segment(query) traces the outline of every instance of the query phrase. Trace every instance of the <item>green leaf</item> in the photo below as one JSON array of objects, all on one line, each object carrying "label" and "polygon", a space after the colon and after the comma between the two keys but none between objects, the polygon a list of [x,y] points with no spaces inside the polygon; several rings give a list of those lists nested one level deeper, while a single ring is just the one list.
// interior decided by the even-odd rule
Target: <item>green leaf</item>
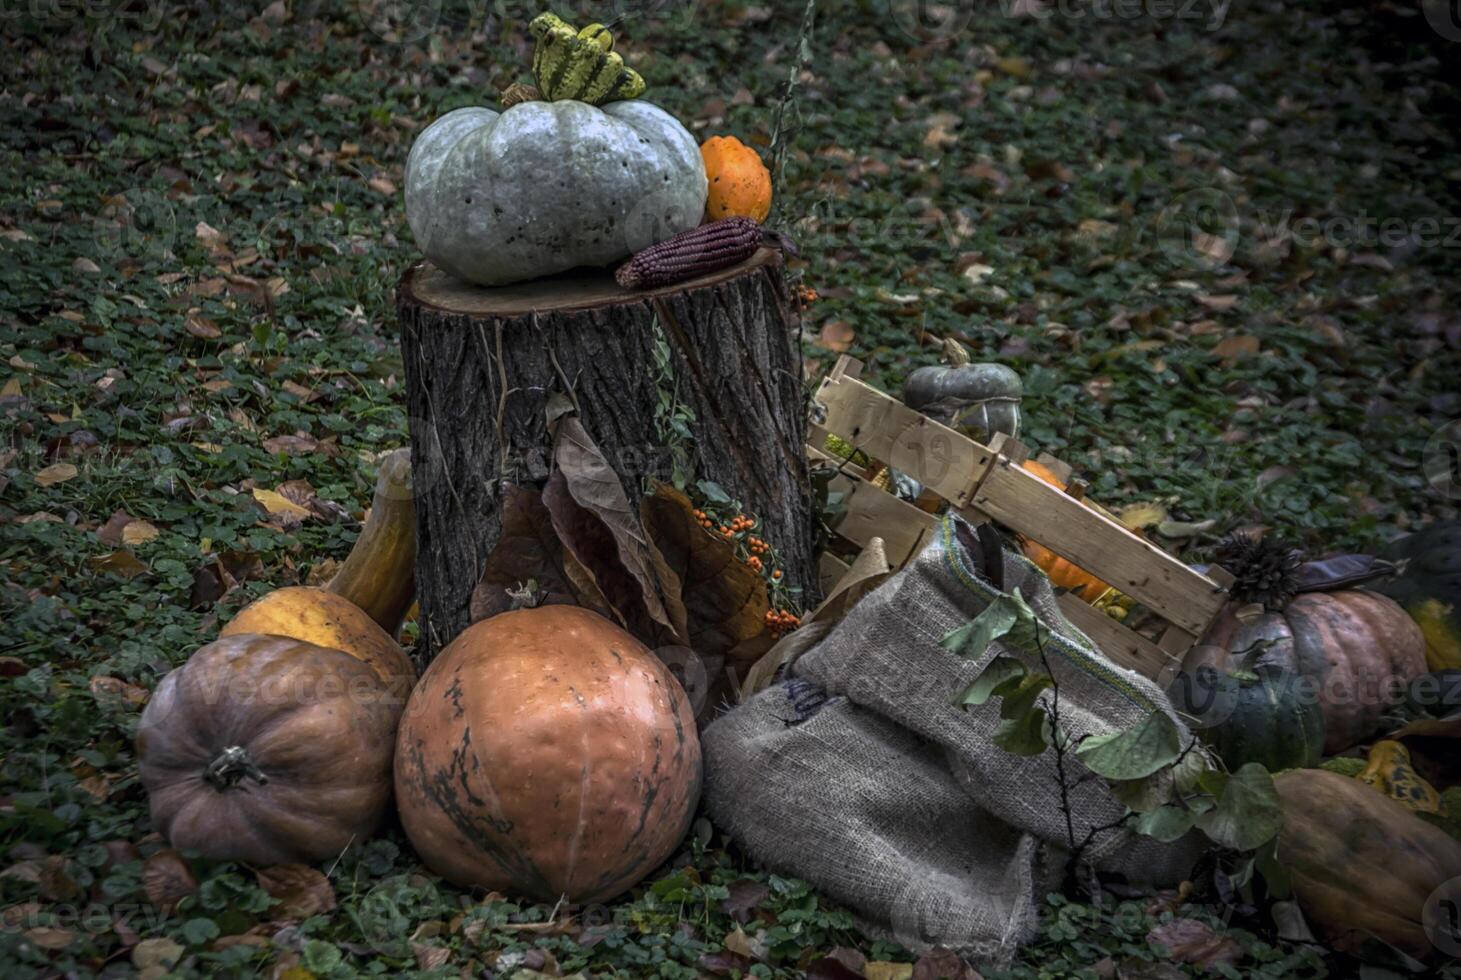
[{"label": "green leaf", "polygon": [[1180,756],[1182,749],[1180,732],[1170,717],[1158,709],[1134,729],[1087,737],[1075,750],[1076,756],[1093,772],[1109,779],[1120,780],[1141,779],[1172,763]]},{"label": "green leaf", "polygon": [[1177,840],[1190,831],[1194,824],[1194,815],[1188,810],[1180,806],[1164,805],[1138,817],[1135,826],[1137,832],[1165,843]]},{"label": "green leaf", "polygon": [[957,705],[982,705],[998,692],[1002,696],[1009,691],[1004,687],[1008,681],[1021,679],[1028,671],[1023,663],[1011,657],[999,656],[990,661],[975,680],[968,686],[956,700]]},{"label": "green leaf", "polygon": [[1262,876],[1267,890],[1270,896],[1280,901],[1288,899],[1291,894],[1291,882],[1287,869],[1277,860],[1277,836],[1259,848],[1255,856],[1254,865],[1258,874]]},{"label": "green leaf", "polygon": [[1011,596],[1000,596],[967,624],[952,631],[942,638],[939,645],[966,659],[975,659],[983,655],[992,641],[1008,634],[1020,617],[1020,610]]},{"label": "green leaf", "polygon": [[1054,680],[1047,674],[1025,674],[1008,690],[1004,690],[1011,682],[1000,686],[995,692],[1003,697],[1000,714],[1002,718],[1007,720],[1021,718],[1034,711],[1040,711],[1043,716],[1044,710],[1037,707],[1037,699],[1040,693],[1054,686]]},{"label": "green leaf", "polygon": [[992,739],[995,744],[1006,751],[1019,756],[1037,756],[1048,747],[1050,734],[1047,716],[1043,709],[1036,708],[1018,717],[1002,721],[996,729]]},{"label": "green leaf", "polygon": [[1241,851],[1253,850],[1276,837],[1281,825],[1282,813],[1280,801],[1271,776],[1263,766],[1255,763],[1248,763],[1231,775],[1214,809],[1197,817],[1195,824],[1219,845]]},{"label": "green leaf", "polygon": [[1179,762],[1140,780],[1116,781],[1111,784],[1113,795],[1128,808],[1140,813],[1146,813],[1170,802],[1180,794],[1185,795],[1192,792],[1199,778],[1209,764],[1204,753],[1194,750],[1188,752]]}]

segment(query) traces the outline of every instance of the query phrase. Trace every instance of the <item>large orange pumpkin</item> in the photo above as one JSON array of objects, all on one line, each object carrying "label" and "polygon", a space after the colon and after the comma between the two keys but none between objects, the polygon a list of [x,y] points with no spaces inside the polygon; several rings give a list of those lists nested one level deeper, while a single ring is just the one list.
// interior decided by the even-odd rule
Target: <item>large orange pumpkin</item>
[{"label": "large orange pumpkin", "polygon": [[427,866],[456,884],[504,891],[541,900],[602,901],[625,891],[668,858],[689,828],[700,790],[701,753],[691,704],[673,675],[651,651],[610,621],[576,606],[555,605],[505,613],[470,626],[436,657],[411,696],[398,735],[395,776],[401,820],[408,837]]},{"label": "large orange pumpkin", "polygon": [[[1022,550],[1026,557],[1045,573],[1053,585],[1069,590],[1088,604],[1094,604],[1109,592],[1112,587],[1088,572],[1035,541],[1022,536],[1020,540]],[[1064,489],[1065,483],[1051,469],[1033,460],[1026,460],[1022,465],[1025,470],[1037,476],[1046,483]]]},{"label": "large orange pumpkin", "polygon": [[143,713],[136,738],[140,780],[148,792],[152,824],[174,847],[199,851],[208,858],[267,865],[328,859],[374,832],[391,794],[391,760],[401,700],[387,692],[371,667],[344,652],[284,637],[243,634],[223,638],[202,648],[162,680]]},{"label": "large orange pumpkin", "polygon": [[772,196],[771,175],[757,152],[734,137],[715,136],[701,145],[701,154],[705,166],[708,185],[706,213],[711,221],[741,215],[762,223],[769,215]]}]

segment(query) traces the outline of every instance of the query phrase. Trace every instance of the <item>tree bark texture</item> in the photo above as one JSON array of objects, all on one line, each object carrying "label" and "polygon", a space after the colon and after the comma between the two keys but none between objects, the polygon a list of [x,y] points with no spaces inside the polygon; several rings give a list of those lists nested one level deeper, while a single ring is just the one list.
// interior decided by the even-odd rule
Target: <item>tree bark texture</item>
[{"label": "tree bark texture", "polygon": [[[491,289],[462,284],[422,261],[408,270],[397,290],[397,307],[406,377],[419,538],[416,575],[423,631],[417,657],[424,664],[470,623],[469,599],[500,533],[499,488],[503,481],[536,485],[549,476],[552,452],[545,410],[554,393],[566,393],[633,502],[643,493],[649,479],[670,479],[673,459],[656,408],[667,390],[693,414],[690,439],[679,441],[694,479],[715,481],[763,522],[763,535],[781,552],[786,577],[810,605],[818,588],[813,550],[816,525],[804,447],[807,429],[801,358],[779,253],[768,249],[737,266],[677,286],[637,293],[621,289],[607,272],[586,273]],[[672,370],[656,370],[653,350],[658,336],[670,347]]]}]

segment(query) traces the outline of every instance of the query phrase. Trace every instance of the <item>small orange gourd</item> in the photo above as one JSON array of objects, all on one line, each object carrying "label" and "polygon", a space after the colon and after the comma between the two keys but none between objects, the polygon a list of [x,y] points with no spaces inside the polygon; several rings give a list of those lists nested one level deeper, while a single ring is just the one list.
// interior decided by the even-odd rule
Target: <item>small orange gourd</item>
[{"label": "small orange gourd", "polygon": [[[1028,538],[1021,537],[1021,548],[1026,557],[1046,574],[1052,585],[1069,590],[1084,602],[1094,605],[1111,590],[1111,586],[1047,548]],[[1033,460],[1027,460],[1022,464],[1023,468],[1047,483],[1064,489],[1065,484],[1051,469]]]},{"label": "small orange gourd", "polygon": [[700,148],[708,183],[706,213],[710,221],[739,216],[762,222],[769,216],[772,196],[771,175],[757,152],[734,137],[716,136],[705,141]]}]

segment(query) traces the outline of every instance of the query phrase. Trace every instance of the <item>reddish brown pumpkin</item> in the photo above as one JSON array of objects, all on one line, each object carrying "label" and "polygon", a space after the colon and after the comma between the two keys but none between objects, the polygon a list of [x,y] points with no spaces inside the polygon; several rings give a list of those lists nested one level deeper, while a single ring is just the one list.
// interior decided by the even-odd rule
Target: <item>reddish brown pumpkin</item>
[{"label": "reddish brown pumpkin", "polygon": [[1259,656],[1255,664],[1273,663],[1297,674],[1309,695],[1318,697],[1323,708],[1326,729],[1325,754],[1330,756],[1360,743],[1380,729],[1387,710],[1402,699],[1410,682],[1426,671],[1425,640],[1419,628],[1398,604],[1378,594],[1359,589],[1300,595],[1288,602],[1281,611],[1266,611],[1242,622],[1231,605],[1221,613],[1202,643],[1216,648],[1211,658],[1230,665],[1234,657],[1262,643],[1270,644]]},{"label": "reddish brown pumpkin", "polygon": [[136,736],[140,778],[148,793],[153,826],[176,848],[200,851],[207,858],[265,865],[331,859],[352,842],[364,840],[374,831],[390,799],[393,738],[402,701],[387,694],[372,668],[344,652],[278,636],[240,634],[204,646],[162,680],[143,713]]},{"label": "reddish brown pumpkin", "polygon": [[699,795],[701,754],[691,705],[677,681],[657,657],[626,632],[596,614],[575,606],[556,605],[502,614],[469,627],[436,658],[413,693],[399,730],[395,774],[401,820],[414,848],[430,868],[457,884],[505,891],[541,900],[602,901],[625,891],[669,857],[686,832]]}]

